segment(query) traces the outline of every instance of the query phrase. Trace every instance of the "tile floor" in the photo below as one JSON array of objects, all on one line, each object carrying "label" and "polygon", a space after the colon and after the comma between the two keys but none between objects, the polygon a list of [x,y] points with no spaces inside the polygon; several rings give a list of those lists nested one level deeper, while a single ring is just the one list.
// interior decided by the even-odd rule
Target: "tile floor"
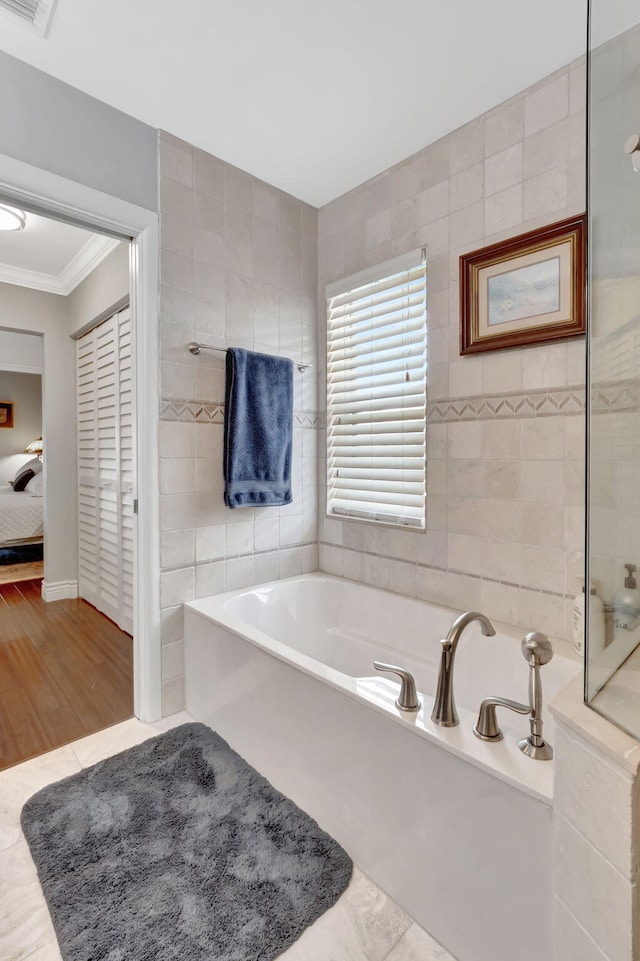
[{"label": "tile floor", "polygon": [[[61,961],[54,931],[31,857],[20,827],[20,812],[23,804],[31,795],[46,785],[192,718],[183,712],[150,726],[132,719],[0,772],[0,958],[11,961]],[[452,957],[361,872],[355,869],[351,883],[339,901],[302,935],[298,941],[280,957],[289,961],[455,961]]]}]

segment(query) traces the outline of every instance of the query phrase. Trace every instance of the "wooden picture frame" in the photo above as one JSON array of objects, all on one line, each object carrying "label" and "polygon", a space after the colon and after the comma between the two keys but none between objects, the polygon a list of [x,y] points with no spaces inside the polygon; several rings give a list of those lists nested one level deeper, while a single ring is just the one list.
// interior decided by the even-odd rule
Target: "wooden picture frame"
[{"label": "wooden picture frame", "polygon": [[13,410],[14,406],[13,402],[4,402],[0,401],[0,428],[14,428],[14,412]]},{"label": "wooden picture frame", "polygon": [[586,216],[580,215],[460,256],[460,355],[539,344],[584,335],[586,330],[585,295],[586,273]]}]

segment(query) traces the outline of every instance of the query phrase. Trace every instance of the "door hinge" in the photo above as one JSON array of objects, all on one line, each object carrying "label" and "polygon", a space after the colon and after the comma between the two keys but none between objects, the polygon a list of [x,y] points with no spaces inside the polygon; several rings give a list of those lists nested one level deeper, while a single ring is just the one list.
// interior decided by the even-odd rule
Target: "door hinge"
[{"label": "door hinge", "polygon": [[133,501],[133,514],[136,515],[138,514],[138,500],[136,497]]}]

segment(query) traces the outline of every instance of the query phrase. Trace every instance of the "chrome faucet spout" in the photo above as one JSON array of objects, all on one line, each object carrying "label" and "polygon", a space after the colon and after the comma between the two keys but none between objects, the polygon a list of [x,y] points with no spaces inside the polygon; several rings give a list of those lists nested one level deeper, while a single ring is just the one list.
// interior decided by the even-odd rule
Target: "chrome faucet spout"
[{"label": "chrome faucet spout", "polygon": [[468,625],[475,621],[479,621],[481,632],[486,636],[492,636],[496,633],[494,627],[486,616],[478,612],[470,611],[462,614],[454,621],[445,639],[441,640],[441,657],[434,708],[431,717],[432,721],[440,726],[451,727],[459,725],[459,717],[456,709],[453,686],[453,671],[455,655],[462,633]]},{"label": "chrome faucet spout", "polygon": [[461,614],[453,623],[447,635],[446,641],[450,643],[455,651],[460,639],[462,633],[469,624],[475,621],[479,621],[482,634],[486,636],[494,636],[496,632],[493,626],[487,617],[481,613],[472,611]]}]

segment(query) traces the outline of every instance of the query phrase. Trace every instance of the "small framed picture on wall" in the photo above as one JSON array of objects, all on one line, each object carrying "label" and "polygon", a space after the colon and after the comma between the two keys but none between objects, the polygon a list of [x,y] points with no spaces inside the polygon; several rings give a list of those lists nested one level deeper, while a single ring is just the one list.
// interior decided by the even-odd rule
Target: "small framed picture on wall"
[{"label": "small framed picture on wall", "polygon": [[13,402],[4,402],[0,401],[0,428],[13,428],[14,424],[14,417],[13,410],[14,406]]},{"label": "small framed picture on wall", "polygon": [[467,354],[546,343],[556,340],[583,335],[586,329],[585,300],[586,259],[585,254],[585,215],[580,215],[461,256],[460,261],[461,324],[460,337],[460,354]]}]

